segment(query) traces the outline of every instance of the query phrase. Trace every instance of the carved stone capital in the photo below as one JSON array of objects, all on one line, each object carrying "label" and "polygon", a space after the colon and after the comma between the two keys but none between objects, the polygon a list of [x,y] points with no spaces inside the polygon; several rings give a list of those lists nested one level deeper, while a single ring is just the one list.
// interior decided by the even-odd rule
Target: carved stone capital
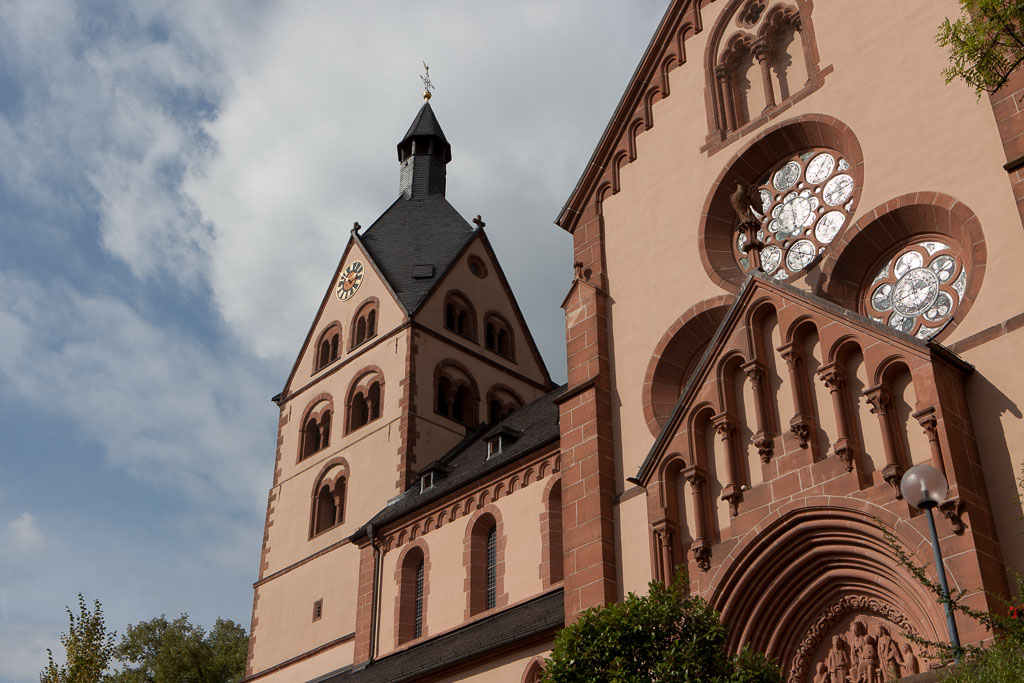
[{"label": "carved stone capital", "polygon": [[845,385],[846,379],[846,374],[842,367],[833,363],[828,365],[822,366],[818,371],[819,377],[825,386],[833,393],[841,391]]},{"label": "carved stone capital", "polygon": [[676,527],[675,523],[667,519],[662,519],[650,525],[656,540],[663,546],[667,547],[671,546]]},{"label": "carved stone capital", "polygon": [[890,413],[893,405],[893,399],[891,391],[880,385],[866,389],[863,393],[870,406],[870,413],[881,415],[886,415]]},{"label": "carved stone capital", "polygon": [[961,516],[965,510],[966,506],[963,500],[958,497],[954,497],[946,500],[939,504],[939,509],[943,514],[952,524],[955,535],[961,535],[965,532],[966,526]]},{"label": "carved stone capital", "polygon": [[799,346],[792,343],[788,343],[776,348],[786,362],[788,367],[792,371],[799,367],[799,364],[803,357],[803,353]]},{"label": "carved stone capital", "polygon": [[889,464],[884,467],[882,471],[882,476],[883,480],[891,485],[895,492],[895,496],[898,500],[903,498],[900,485],[904,472],[904,468],[897,464]]},{"label": "carved stone capital", "polygon": [[847,472],[853,472],[856,453],[854,442],[846,437],[840,437],[833,445],[833,449],[837,457],[843,462]]},{"label": "carved stone capital", "polygon": [[757,448],[761,461],[767,464],[773,456],[774,448],[774,437],[770,432],[764,431],[759,431],[752,436],[752,443]]},{"label": "carved stone capital", "polygon": [[715,74],[717,78],[720,83],[725,84],[729,81],[730,73],[730,69],[728,64],[720,64],[715,67]]},{"label": "carved stone capital", "polygon": [[741,365],[741,368],[744,372],[755,390],[760,388],[766,376],[766,366],[759,361],[753,360]]},{"label": "carved stone capital", "polygon": [[695,465],[683,468],[682,473],[687,482],[691,485],[695,492],[700,493],[707,481],[707,475],[705,471],[698,466]]},{"label": "carved stone capital", "polygon": [[758,62],[762,62],[769,61],[773,55],[772,46],[770,42],[761,38],[753,43],[752,48],[753,53]]},{"label": "carved stone capital", "polygon": [[797,414],[792,417],[790,421],[790,430],[792,434],[797,437],[801,448],[807,448],[810,440],[811,428],[810,420],[805,416],[801,414]]},{"label": "carved stone capital", "polygon": [[727,413],[722,413],[715,415],[711,418],[712,424],[717,434],[724,440],[730,437],[736,426],[736,421]]},{"label": "carved stone capital", "polygon": [[710,569],[712,553],[711,549],[712,541],[705,539],[697,539],[693,541],[691,548],[694,559],[702,572],[706,572]]},{"label": "carved stone capital", "polygon": [[743,498],[743,493],[741,488],[735,484],[730,484],[722,489],[721,499],[727,501],[730,511],[730,515],[734,517],[738,515],[739,505]]},{"label": "carved stone capital", "polygon": [[934,440],[938,438],[937,427],[937,418],[934,407],[929,407],[916,412],[912,416],[917,420],[924,430],[929,440]]}]

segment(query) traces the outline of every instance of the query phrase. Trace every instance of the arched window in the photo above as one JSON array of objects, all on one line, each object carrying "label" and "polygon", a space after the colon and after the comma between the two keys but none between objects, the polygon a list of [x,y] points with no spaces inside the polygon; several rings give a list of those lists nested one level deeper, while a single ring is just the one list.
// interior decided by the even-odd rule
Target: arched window
[{"label": "arched window", "polygon": [[339,358],[340,333],[340,326],[336,323],[331,323],[321,335],[317,346],[317,350],[314,365],[314,372],[319,371]]},{"label": "arched window", "polygon": [[485,348],[509,359],[514,359],[514,336],[510,325],[501,317],[494,313],[488,313],[485,317]]},{"label": "arched window", "polygon": [[364,303],[357,311],[353,319],[353,327],[351,336],[352,342],[351,348],[357,347],[376,336],[377,332],[377,321],[378,301],[374,298]]},{"label": "arched window", "polygon": [[479,394],[474,380],[462,366],[449,360],[439,364],[435,370],[435,412],[462,424],[468,427],[475,427],[478,422],[478,412]]},{"label": "arched window", "polygon": [[311,538],[337,526],[344,522],[348,466],[343,460],[337,459],[328,464],[318,479],[314,491],[311,514],[310,533]]},{"label": "arched window", "polygon": [[429,563],[426,554],[426,546],[421,541],[406,550],[398,562],[397,576],[398,586],[396,612],[396,646],[426,635],[426,605]]},{"label": "arched window", "polygon": [[[819,70],[817,51],[813,39],[813,30],[804,31],[804,24],[811,25],[811,19],[802,15],[808,11],[789,5],[776,5],[766,12],[764,0],[752,0],[736,5],[736,13],[725,12],[718,19],[708,42],[706,61],[706,91],[712,113],[712,131],[708,142],[736,138],[732,134],[752,122],[762,123],[786,109],[792,102],[805,96],[821,86],[824,74]],[[735,15],[739,28],[731,21]]]},{"label": "arched window", "polygon": [[331,402],[328,398],[321,397],[307,410],[300,436],[299,455],[299,460],[306,458],[330,446],[331,422],[332,417]]},{"label": "arched window", "polygon": [[476,314],[468,299],[460,294],[452,292],[445,297],[444,312],[444,328],[472,341],[476,341]]},{"label": "arched window", "polygon": [[491,388],[487,394],[487,416],[489,424],[494,424],[500,421],[523,406],[523,401],[510,389],[502,385]]},{"label": "arched window", "polygon": [[542,554],[541,576],[545,588],[562,580],[563,576],[562,509],[562,499],[560,479],[556,479],[550,486],[545,499],[545,509],[541,516],[541,532]]},{"label": "arched window", "polygon": [[496,512],[485,511],[469,524],[468,552],[463,558],[467,565],[469,593],[467,597],[468,608],[467,618],[481,612],[506,605],[508,597],[503,589],[504,553],[504,540]]},{"label": "arched window", "polygon": [[347,431],[351,432],[380,417],[383,386],[383,379],[379,371],[375,369],[364,373],[354,382],[349,394]]}]

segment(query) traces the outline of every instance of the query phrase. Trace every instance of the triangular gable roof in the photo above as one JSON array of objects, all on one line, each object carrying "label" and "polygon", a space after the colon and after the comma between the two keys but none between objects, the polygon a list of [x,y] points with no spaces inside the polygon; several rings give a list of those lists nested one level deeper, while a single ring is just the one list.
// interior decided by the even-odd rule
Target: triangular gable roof
[{"label": "triangular gable roof", "polygon": [[[429,195],[422,197],[397,199],[361,236],[361,242],[378,265],[385,279],[408,315],[417,310],[474,235],[475,230],[451,205],[443,195]],[[413,277],[413,266],[431,266],[433,270],[429,277]]]},{"label": "triangular gable roof", "polygon": [[344,249],[316,313],[311,322],[305,338],[299,349],[281,393],[271,399],[276,403],[287,395],[297,371],[301,360],[309,344],[317,325],[330,298],[333,293],[340,274],[353,245],[357,246],[363,251],[370,266],[380,279],[396,301],[401,306],[402,302],[382,272],[371,253],[360,239],[358,232],[353,230],[349,240]]},{"label": "triangular gable roof", "polygon": [[[473,237],[479,238],[483,247],[487,253],[500,284],[507,294],[517,322],[522,330],[528,347],[538,367],[543,374],[545,383],[549,388],[553,385],[545,363],[515,296],[504,273],[499,260],[490,243],[482,226],[476,230]],[[469,248],[474,240],[470,238],[463,246],[440,275],[439,275],[435,284],[439,284]],[[419,307],[426,303],[430,293],[420,301]]]},{"label": "triangular gable roof", "polygon": [[576,186],[555,221],[557,225],[571,233],[590,198],[600,185],[616,153],[625,146],[625,139],[637,123],[649,129],[653,123],[649,112],[653,98],[668,96],[667,70],[684,62],[682,43],[684,38],[702,31],[700,0],[672,0],[621,98]]},{"label": "triangular gable roof", "polygon": [[644,482],[676,433],[694,395],[703,384],[705,374],[718,358],[725,343],[737,325],[743,321],[743,315],[748,305],[758,292],[766,290],[781,294],[787,298],[799,300],[805,305],[853,326],[879,333],[893,344],[933,353],[968,373],[973,371],[973,367],[952,351],[933,340],[922,340],[906,334],[798,288],[758,273],[751,273],[717,329],[681,394],[635,477],[639,482]]}]

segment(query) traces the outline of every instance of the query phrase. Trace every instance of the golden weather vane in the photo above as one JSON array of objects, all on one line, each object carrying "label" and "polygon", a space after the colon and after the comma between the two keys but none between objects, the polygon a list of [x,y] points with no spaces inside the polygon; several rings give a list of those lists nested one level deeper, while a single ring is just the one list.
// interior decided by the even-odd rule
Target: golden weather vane
[{"label": "golden weather vane", "polygon": [[425,73],[420,76],[424,86],[423,99],[428,102],[431,98],[431,92],[435,87],[430,78],[429,73],[429,67],[424,61],[423,64]]}]

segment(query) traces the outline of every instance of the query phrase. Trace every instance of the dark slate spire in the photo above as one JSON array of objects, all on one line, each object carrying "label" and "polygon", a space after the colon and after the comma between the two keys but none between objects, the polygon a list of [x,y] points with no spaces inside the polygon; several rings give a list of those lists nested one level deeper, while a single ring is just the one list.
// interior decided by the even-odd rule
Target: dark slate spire
[{"label": "dark slate spire", "polygon": [[432,195],[444,195],[446,183],[446,165],[451,159],[451,148],[433,112],[429,102],[425,102],[402,140],[397,147],[399,160],[401,165],[400,178],[400,194],[404,199],[420,198]]}]

